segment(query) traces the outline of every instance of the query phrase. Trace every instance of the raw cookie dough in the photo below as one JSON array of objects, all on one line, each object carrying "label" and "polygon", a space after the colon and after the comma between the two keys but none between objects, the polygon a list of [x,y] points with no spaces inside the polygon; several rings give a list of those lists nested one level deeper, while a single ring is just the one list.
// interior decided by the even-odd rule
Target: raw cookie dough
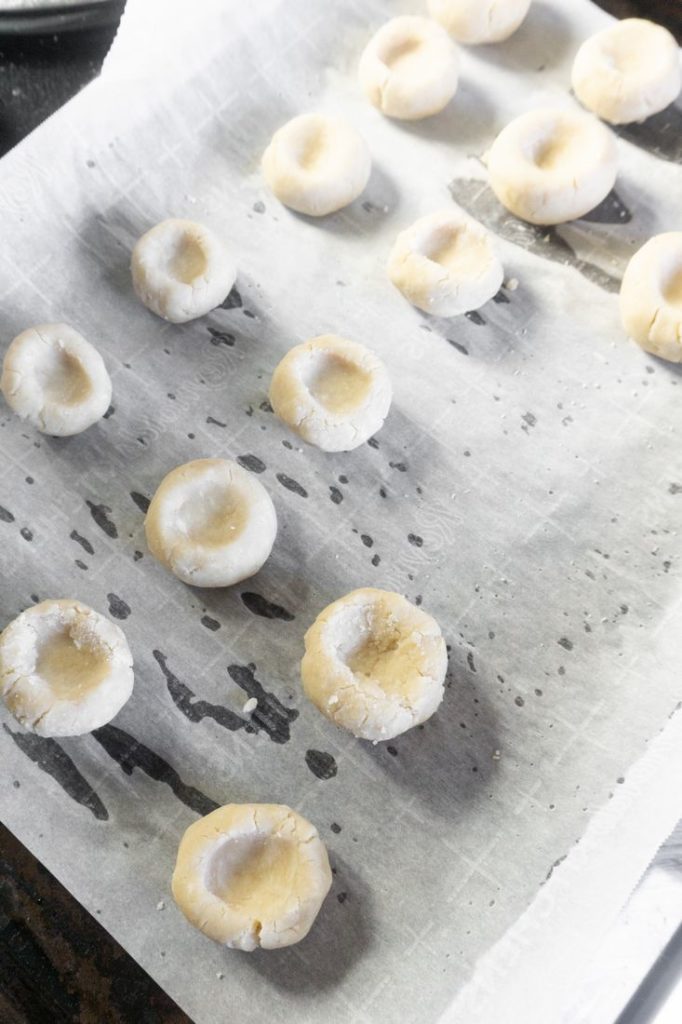
[{"label": "raw cookie dough", "polygon": [[14,412],[44,433],[56,436],[70,436],[87,429],[104,415],[110,405],[112,394],[111,381],[102,357],[88,341],[67,324],[42,324],[25,330],[12,341],[5,355],[0,386],[6,400]]},{"label": "raw cookie dough", "polygon": [[406,230],[399,234],[389,256],[388,273],[391,281],[413,305],[426,312],[441,317],[454,316],[480,307],[498,292],[503,282],[504,270],[496,254],[491,236],[480,224],[455,208],[437,212],[419,219]]},{"label": "raw cookie dough", "polygon": [[550,225],[566,222],[583,216],[599,204],[613,188],[617,173],[617,150],[613,134],[593,116],[582,112],[556,108],[538,108],[516,118],[502,130],[489,151],[487,162],[491,187],[502,204],[518,217],[535,224]]},{"label": "raw cookie dough", "polygon": [[675,362],[682,362],[682,232],[667,232],[654,237],[644,244],[630,260],[622,281],[620,296],[621,319],[626,332],[644,349],[660,357]]},{"label": "raw cookie dough", "polygon": [[305,653],[301,666],[303,688],[308,697],[327,718],[360,738],[372,740],[388,740],[425,721],[435,712],[442,700],[447,663],[446,647],[439,626],[433,618],[399,594],[371,588],[354,591],[325,608],[305,635]]},{"label": "raw cookie dough", "polygon": [[156,225],[139,239],[133,250],[131,267],[134,290],[144,305],[160,317],[174,323],[184,323],[205,315],[223,302],[230,292],[236,280],[236,269],[221,239],[204,225],[189,220],[169,219]]},{"label": "raw cookie dough", "polygon": [[109,722],[132,695],[134,677],[131,653],[122,630],[107,618],[74,599],[45,600],[25,610],[6,627],[0,636],[0,684],[2,696],[8,709],[25,728],[43,736],[73,736],[87,733]]},{"label": "raw cookie dough", "polygon": [[145,521],[146,538],[151,553],[185,583],[201,587],[222,587],[231,585],[254,575],[263,565],[272,550],[277,530],[276,512],[268,492],[253,475],[233,461],[222,459],[200,459],[182,465],[173,470],[163,479],[150,504]]},{"label": "raw cookie dough", "polygon": [[363,345],[330,334],[319,336],[292,348],[276,367],[270,384],[269,399],[276,414],[307,442],[329,452],[352,450],[365,442],[380,429],[388,413],[392,396],[391,382],[385,367],[378,357]]},{"label": "raw cookie dough", "polygon": [[527,15],[532,0],[429,0],[428,7],[431,17],[435,19],[457,40],[466,44],[482,44],[503,41],[515,32]]},{"label": "raw cookie dough", "polygon": [[675,100],[682,86],[679,49],[673,35],[664,28],[644,19],[632,18],[620,21],[588,38],[578,50],[572,69],[572,88],[581,103],[601,118],[613,124],[625,124],[643,120],[662,110]]},{"label": "raw cookie dough", "polygon": [[390,117],[408,120],[420,119],[438,113],[446,106],[455,93],[458,82],[459,59],[457,49],[446,32],[437,24],[426,18],[411,16],[402,16],[391,19],[380,28],[366,46],[359,63],[359,78],[361,86],[373,105]]},{"label": "raw cookie dough", "polygon": [[368,147],[357,131],[346,120],[319,114],[306,114],[293,118],[276,132],[263,156],[262,167],[267,184],[281,202],[295,211],[312,216],[323,216],[343,208],[359,196],[368,182],[371,170],[371,159]]},{"label": "raw cookie dough", "polygon": [[181,840],[172,881],[174,899],[189,922],[213,940],[229,947],[246,951],[280,948],[298,942],[307,935],[330,888],[332,877],[326,849],[313,825],[287,806],[275,804],[230,804],[217,809],[189,827]]}]

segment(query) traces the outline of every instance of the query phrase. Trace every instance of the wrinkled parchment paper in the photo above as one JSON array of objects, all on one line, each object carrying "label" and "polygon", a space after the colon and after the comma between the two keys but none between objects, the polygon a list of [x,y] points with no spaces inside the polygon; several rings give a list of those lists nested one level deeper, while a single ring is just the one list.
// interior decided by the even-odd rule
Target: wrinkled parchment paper
[{"label": "wrinkled parchment paper", "polygon": [[[359,0],[192,4],[132,0],[102,77],[0,163],[4,243],[0,257],[4,341],[31,323],[65,319],[99,346],[113,375],[114,400],[108,417],[78,438],[46,439],[2,410],[0,616],[3,624],[37,598],[75,596],[121,621],[136,658],[136,693],[112,724],[85,738],[51,741],[28,736],[3,712],[3,820],[199,1023],[286,1015],[298,1022],[554,1021],[591,947],[680,813],[671,779],[680,771],[680,588],[682,491],[680,375],[622,337],[615,292],[628,257],[650,234],[680,226],[679,109],[622,134],[617,192],[590,218],[556,231],[529,229],[501,211],[487,189],[481,156],[509,118],[542,102],[570,105],[567,70],[578,42],[608,19],[586,1],[537,0],[525,25],[507,44],[465,52],[459,93],[446,112],[424,123],[400,124],[383,119],[359,94],[354,75],[358,54],[373,28],[409,3]],[[245,955],[217,948],[188,926],[170,899],[169,882],[179,838],[187,825],[219,803],[248,800],[289,802],[317,824],[335,865],[334,887],[308,940],[286,951]],[[443,708],[425,726],[387,744],[364,744],[334,729],[302,697],[297,674],[305,629],[326,603],[362,584],[397,589],[436,615],[452,648]],[[228,591],[189,590],[152,560],[143,539],[144,506],[165,472],[187,459],[222,455],[240,458],[271,491],[281,523],[274,555],[256,578]],[[302,445],[274,418],[265,399],[269,376],[288,346],[329,330],[369,344],[385,359],[394,381],[395,405],[376,441],[350,454],[328,455]],[[509,285],[477,314],[446,322],[410,308],[385,280],[386,255],[396,233],[420,215],[456,201],[496,231]],[[371,144],[375,169],[365,194],[347,210],[317,223],[284,210],[265,190],[257,164],[274,128],[311,107],[349,116]],[[129,281],[129,250],[145,228],[171,214],[203,220],[225,236],[239,265],[238,285],[222,308],[192,325],[168,326],[137,303]],[[241,707],[253,695],[260,707],[249,721]]]}]

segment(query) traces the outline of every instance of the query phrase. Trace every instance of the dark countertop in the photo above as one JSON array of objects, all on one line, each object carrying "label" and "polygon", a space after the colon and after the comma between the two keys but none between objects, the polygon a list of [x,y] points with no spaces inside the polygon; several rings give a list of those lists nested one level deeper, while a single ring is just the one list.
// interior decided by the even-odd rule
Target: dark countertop
[{"label": "dark countertop", "polygon": [[[102,927],[7,830],[0,826],[0,1021],[4,1024],[179,1024],[190,1024],[189,1019]],[[0,36],[0,155],[6,152],[97,74],[117,27],[112,25],[55,35]],[[620,17],[643,16],[664,24],[682,41],[682,4],[676,0],[600,0],[600,5]]]}]

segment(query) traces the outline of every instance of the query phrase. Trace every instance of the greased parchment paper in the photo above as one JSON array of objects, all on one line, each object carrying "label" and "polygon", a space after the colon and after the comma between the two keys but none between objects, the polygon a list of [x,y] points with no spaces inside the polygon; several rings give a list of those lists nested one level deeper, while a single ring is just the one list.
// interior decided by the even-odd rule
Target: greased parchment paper
[{"label": "greased parchment paper", "polygon": [[[137,688],[114,723],[83,738],[54,741],[27,736],[3,711],[3,819],[197,1021],[322,1021],[551,1020],[594,941],[681,810],[670,783],[680,768],[679,681],[682,476],[680,382],[676,369],[647,356],[621,335],[615,292],[627,258],[648,236],[680,225],[682,184],[674,110],[619,143],[622,166],[615,195],[592,218],[558,230],[531,230],[500,211],[487,188],[480,158],[507,119],[542,102],[569,104],[568,71],[577,42],[607,19],[587,2],[536,1],[526,26],[507,44],[465,52],[460,91],[444,115],[412,125],[387,121],[365,102],[354,83],[357,56],[373,28],[409,3],[299,0],[184,5],[132,0],[104,75],[0,164],[2,332],[6,342],[28,324],[65,319],[100,347],[113,374],[114,400],[107,418],[78,438],[46,439],[2,411],[0,594],[2,624],[37,598],[73,595],[120,620],[135,655]],[[169,882],[179,838],[187,825],[219,803],[248,800],[289,802],[318,825],[335,865],[334,887],[308,940],[286,951],[245,955],[217,948],[186,924],[170,899]],[[363,584],[397,589],[436,615],[451,647],[448,687],[441,711],[423,727],[388,744],[364,744],[334,729],[301,696],[298,674],[304,631],[326,603]],[[187,459],[220,455],[239,457],[271,491],[281,523],[274,554],[258,577],[228,591],[189,590],[150,558],[143,537],[144,506],[165,472]],[[299,443],[273,416],[265,399],[269,376],[288,346],[329,330],[368,344],[385,359],[395,386],[395,404],[377,440],[350,454],[327,455]],[[498,232],[509,287],[477,314],[442,322],[413,311],[385,280],[385,261],[394,235],[415,217],[456,201]],[[257,165],[273,129],[311,107],[343,114],[357,125],[371,146],[375,168],[367,192],[347,210],[317,223],[289,213],[266,192]],[[170,214],[203,220],[226,237],[239,265],[237,289],[215,313],[183,328],[165,324],[137,303],[129,282],[129,252],[139,233]],[[249,723],[240,709],[251,695],[260,703]]]}]

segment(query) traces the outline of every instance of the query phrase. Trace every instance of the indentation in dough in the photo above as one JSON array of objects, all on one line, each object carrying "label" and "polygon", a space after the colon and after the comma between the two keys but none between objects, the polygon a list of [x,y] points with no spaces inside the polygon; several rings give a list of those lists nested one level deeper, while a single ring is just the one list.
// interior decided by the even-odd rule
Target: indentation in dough
[{"label": "indentation in dough", "polygon": [[229,947],[247,951],[280,948],[299,941],[307,934],[331,885],[332,877],[325,847],[313,826],[288,806],[260,804],[231,804],[217,809],[189,827],[182,839],[172,880],[173,897],[188,920],[212,939]]},{"label": "indentation in dough", "polygon": [[21,417],[27,420],[42,432],[58,436],[70,436],[85,430],[105,414],[110,404],[112,391],[111,382],[104,363],[97,350],[68,324],[40,324],[25,330],[14,339],[5,353],[0,387],[10,407]]},{"label": "indentation in dough", "polygon": [[[276,367],[270,384],[269,399],[276,414],[305,440],[326,451],[347,451],[356,448],[379,430],[389,410],[391,399],[391,385],[385,367],[373,353],[360,344],[332,335],[324,335],[292,348]],[[298,485],[293,488],[282,474],[276,474],[281,483],[305,497],[306,492]]]},{"label": "indentation in dough", "polygon": [[490,248],[487,238],[482,233],[478,235],[454,225],[443,225],[426,238],[422,251],[424,256],[458,276],[469,277],[479,276],[490,263]]},{"label": "indentation in dough", "polygon": [[199,240],[186,230],[178,233],[170,240],[167,250],[162,258],[163,269],[173,278],[186,284],[190,284],[206,273],[207,265],[207,255]]},{"label": "indentation in dough", "polygon": [[452,98],[457,88],[459,63],[457,51],[446,31],[432,20],[417,16],[398,16],[384,23],[368,42],[361,56],[358,69],[360,83],[369,100],[389,117],[412,120],[430,116],[442,110]]},{"label": "indentation in dough", "polygon": [[72,736],[84,734],[109,722],[128,699],[133,689],[132,657],[124,635],[118,626],[92,609],[73,600],[46,600],[25,610],[5,628],[0,637],[0,692],[9,710],[24,727],[45,736]]},{"label": "indentation in dough", "polygon": [[[229,905],[248,915],[258,915],[267,906],[268,915],[276,918],[287,910],[295,885],[300,856],[297,843],[275,834],[242,835],[228,839],[218,847],[210,858],[206,878],[206,885],[209,891]],[[259,926],[260,922],[256,920],[253,927]]]},{"label": "indentation in dough", "polygon": [[437,624],[430,616],[398,594],[366,587],[347,595],[326,608],[307,632],[301,672],[305,693],[326,717],[361,738],[375,740],[389,739],[424,721],[434,713],[442,698],[447,659],[444,641]]},{"label": "indentation in dough", "polygon": [[347,413],[357,408],[365,401],[371,386],[371,375],[355,363],[335,353],[318,349],[311,352],[310,357],[302,373],[302,379],[313,397],[330,412],[340,414]]},{"label": "indentation in dough", "polygon": [[215,482],[184,500],[178,509],[177,520],[178,528],[191,542],[205,546],[222,546],[237,538],[244,529],[247,517],[243,502],[231,487],[225,487]]},{"label": "indentation in dough", "polygon": [[36,671],[47,683],[56,699],[75,699],[98,686],[109,670],[109,660],[105,649],[100,645],[94,644],[90,646],[74,642],[68,627],[61,624],[52,626],[37,642]]},{"label": "indentation in dough", "polygon": [[343,119],[316,114],[304,114],[296,117],[281,127],[274,135],[263,156],[262,166],[266,181],[278,199],[295,211],[312,216],[323,216],[340,209],[354,200],[366,186],[371,171],[371,158],[365,142],[353,127]]},{"label": "indentation in dough", "polygon": [[405,39],[398,41],[386,47],[380,54],[382,61],[387,67],[394,68],[404,63],[421,49],[422,43],[422,39],[415,37]]},{"label": "indentation in dough", "polygon": [[170,218],[154,226],[137,241],[132,253],[131,270],[134,289],[139,298],[152,312],[173,323],[184,323],[201,316],[220,305],[230,294],[235,282],[236,270],[221,238],[199,222]]},{"label": "indentation in dough", "polygon": [[554,170],[571,163],[575,158],[580,156],[581,140],[574,135],[566,131],[553,133],[534,141],[531,145],[530,157],[534,164],[542,170]]},{"label": "indentation in dough", "polygon": [[310,123],[308,129],[301,140],[301,144],[298,161],[302,169],[310,171],[328,155],[327,133],[327,127],[321,120]]},{"label": "indentation in dough", "polygon": [[667,303],[682,308],[682,264],[678,263],[677,265],[672,267],[664,279],[662,286],[663,297]]},{"label": "indentation in dough", "polygon": [[635,44],[635,39],[626,33],[614,34],[604,43],[602,52],[605,62],[622,73],[636,73],[654,66],[656,55],[642,47]]},{"label": "indentation in dough", "polygon": [[433,315],[450,317],[477,309],[499,292],[504,272],[489,235],[478,223],[456,211],[444,210],[421,218],[399,235],[390,253],[387,270],[391,281],[413,305]]},{"label": "indentation in dough", "polygon": [[571,79],[575,95],[583,105],[608,122],[615,124],[625,124],[639,122],[662,110],[674,101],[679,92],[682,81],[680,70],[679,52],[675,39],[665,28],[645,19],[631,18],[617,22],[588,38],[577,51],[572,68]]},{"label": "indentation in dough", "polygon": [[488,152],[487,161],[491,188],[502,204],[515,215],[534,224],[553,225],[583,217],[604,200],[615,183],[618,167],[618,155],[613,134],[593,116],[564,109],[538,107],[512,120],[500,133]]},{"label": "indentation in dough", "polygon": [[233,461],[220,459],[199,459],[178,467],[170,472],[159,485],[150,504],[145,521],[145,532],[151,553],[185,582],[195,586],[212,587],[228,586],[254,575],[269,556],[277,531],[276,512],[267,491],[252,474]]},{"label": "indentation in dough", "polygon": [[386,694],[400,694],[411,681],[406,675],[410,654],[409,648],[414,646],[410,635],[406,636],[401,630],[400,624],[378,603],[373,606],[348,607],[341,610],[335,628],[342,637],[337,650],[340,659],[360,681],[375,681]]},{"label": "indentation in dough", "polygon": [[45,351],[35,369],[35,379],[42,389],[44,396],[48,401],[65,405],[74,405],[83,402],[92,390],[91,382],[79,359],[57,345],[47,345]]}]

